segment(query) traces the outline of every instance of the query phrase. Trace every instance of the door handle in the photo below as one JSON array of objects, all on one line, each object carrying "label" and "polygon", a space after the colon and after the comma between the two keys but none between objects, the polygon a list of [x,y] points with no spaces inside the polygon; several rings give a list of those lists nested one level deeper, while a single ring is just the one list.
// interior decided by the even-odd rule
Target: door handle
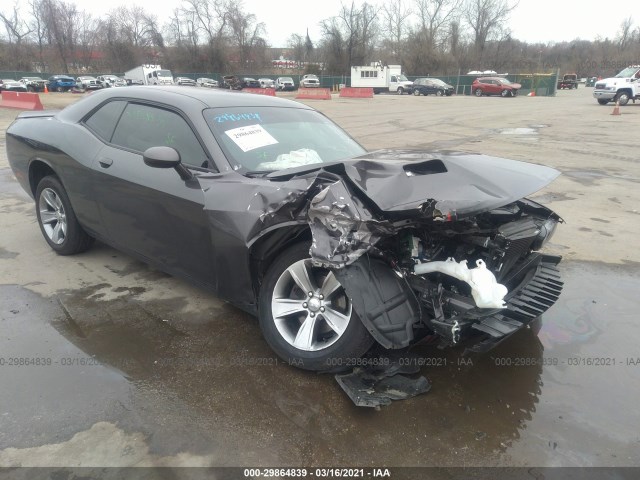
[{"label": "door handle", "polygon": [[102,168],[108,168],[113,164],[113,160],[109,158],[101,158],[100,160],[99,158],[99,163]]}]

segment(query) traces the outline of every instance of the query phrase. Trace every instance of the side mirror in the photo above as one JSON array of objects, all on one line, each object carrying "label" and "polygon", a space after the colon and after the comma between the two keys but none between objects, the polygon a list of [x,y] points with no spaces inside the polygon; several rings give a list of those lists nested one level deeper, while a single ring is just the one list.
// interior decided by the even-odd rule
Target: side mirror
[{"label": "side mirror", "polygon": [[177,172],[182,180],[187,181],[194,177],[187,168],[182,165],[180,155],[178,151],[172,147],[160,146],[148,148],[143,154],[143,160],[146,165],[155,168],[174,168]]}]

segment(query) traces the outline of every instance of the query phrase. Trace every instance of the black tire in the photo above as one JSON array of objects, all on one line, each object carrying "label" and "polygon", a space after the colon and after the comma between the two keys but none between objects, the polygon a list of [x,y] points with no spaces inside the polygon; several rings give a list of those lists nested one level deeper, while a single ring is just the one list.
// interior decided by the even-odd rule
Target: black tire
[{"label": "black tire", "polygon": [[605,99],[599,99],[597,100],[600,105],[607,105],[609,102],[609,100]]},{"label": "black tire", "polygon": [[413,95],[416,96],[420,96],[420,90],[418,89],[414,89],[413,91]]},{"label": "black tire", "polygon": [[474,91],[474,95],[478,97],[481,97],[483,94],[482,90],[479,88],[478,88]]},{"label": "black tire", "polygon": [[[309,316],[313,316],[310,310],[299,309],[290,315],[283,315],[278,328],[273,315],[272,303],[276,294],[281,295],[286,292],[284,299],[303,302],[308,297],[305,293],[291,277],[287,278],[288,270],[300,262],[310,258],[308,243],[299,243],[289,248],[274,260],[264,276],[259,298],[259,323],[265,339],[278,356],[291,365],[307,370],[315,371],[340,370],[347,368],[351,360],[359,358],[367,352],[374,342],[355,311],[350,307],[351,303],[340,285],[324,300],[328,310],[336,311],[339,303],[345,304],[344,312],[351,312],[346,327],[342,333],[338,334],[330,329],[321,329],[328,325],[323,319],[324,314],[317,310],[313,337],[319,336],[321,343],[325,334],[328,346],[318,348],[314,350],[298,348],[285,338],[279,329],[288,328],[290,324],[292,330],[299,329],[302,324],[309,320]],[[318,285],[323,283],[321,279],[331,272],[326,269],[308,266],[312,283]]]},{"label": "black tire", "polygon": [[436,92],[436,96],[443,96],[443,90],[437,90]]},{"label": "black tire", "polygon": [[58,86],[56,89],[57,92],[61,93],[65,91],[63,87],[62,86]]},{"label": "black tire", "polygon": [[629,101],[630,97],[628,92],[626,91],[620,91],[616,96],[614,100],[619,103],[620,106],[626,106]]},{"label": "black tire", "polygon": [[398,95],[403,95],[404,91],[403,87],[398,87],[397,92]]},{"label": "black tire", "polygon": [[[38,184],[35,195],[37,220],[44,238],[52,249],[61,255],[70,255],[83,252],[90,248],[93,243],[94,239],[85,232],[79,223],[77,219],[65,190],[60,181],[56,176],[51,175],[43,178]],[[54,193],[61,203],[63,216],[66,223],[66,232],[64,232],[64,237],[60,243],[55,242],[48,234],[42,217],[45,213],[41,207],[43,202],[50,206],[52,205],[43,198],[43,193]],[[60,219],[51,222],[47,222],[47,226],[54,229],[60,221]],[[55,216],[53,207],[49,213]]]},{"label": "black tire", "polygon": [[502,97],[506,97],[510,96],[510,90],[506,89],[505,89],[501,91],[501,95]]}]

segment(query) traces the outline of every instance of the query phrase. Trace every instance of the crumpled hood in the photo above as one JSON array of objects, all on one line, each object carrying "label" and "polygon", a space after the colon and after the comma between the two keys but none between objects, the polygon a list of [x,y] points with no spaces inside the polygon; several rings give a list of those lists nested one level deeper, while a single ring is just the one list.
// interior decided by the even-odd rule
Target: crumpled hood
[{"label": "crumpled hood", "polygon": [[549,184],[561,173],[556,170],[545,166],[477,154],[457,153],[433,153],[409,150],[379,150],[340,164],[353,184],[383,212],[400,212],[410,210],[428,211],[434,208],[445,216],[450,213],[460,217],[469,216],[506,205],[534,193]]}]

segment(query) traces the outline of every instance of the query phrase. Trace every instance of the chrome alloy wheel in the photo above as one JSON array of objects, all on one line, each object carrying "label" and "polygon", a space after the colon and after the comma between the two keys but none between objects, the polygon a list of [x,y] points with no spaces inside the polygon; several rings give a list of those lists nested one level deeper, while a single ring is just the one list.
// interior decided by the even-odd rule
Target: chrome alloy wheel
[{"label": "chrome alloy wheel", "polygon": [[313,266],[310,258],[294,262],[281,274],[276,283],[271,302],[271,310],[275,325],[282,338],[295,348],[305,351],[318,351],[333,345],[345,332],[352,317],[352,305],[343,288],[330,270]]},{"label": "chrome alloy wheel", "polygon": [[45,188],[41,193],[38,206],[40,215],[40,220],[44,230],[49,239],[54,243],[58,245],[62,244],[66,238],[67,232],[67,220],[65,210],[61,200],[57,193],[52,188]]}]

